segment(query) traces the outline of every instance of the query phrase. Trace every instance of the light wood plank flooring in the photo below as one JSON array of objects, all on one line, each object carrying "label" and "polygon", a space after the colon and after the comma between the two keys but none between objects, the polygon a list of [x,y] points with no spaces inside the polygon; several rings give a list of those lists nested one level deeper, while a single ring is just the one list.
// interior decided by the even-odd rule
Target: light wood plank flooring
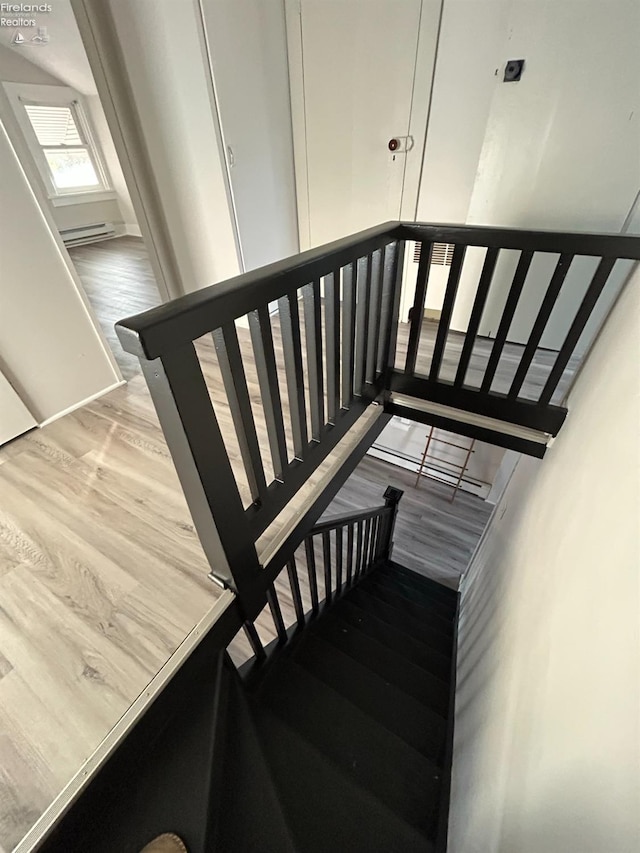
[{"label": "light wood plank flooring", "polygon": [[138,360],[122,350],[114,329],[115,323],[127,316],[141,312],[160,304],[161,300],[143,241],[138,237],[124,236],[100,242],[70,248],[69,253],[82,282],[85,291],[107,340],[112,349],[124,379],[129,380],[140,371]]},{"label": "light wood plank flooring", "polygon": [[[157,296],[148,288],[146,298],[126,284],[154,283],[140,242],[126,238],[74,250],[74,260],[129,384],[78,411],[0,449],[0,848],[9,851],[43,811],[215,600],[218,589],[206,579],[207,568],[147,391],[134,359],[127,362],[111,330],[114,321],[156,303]],[[461,494],[451,506],[447,489],[433,482],[415,492],[412,473],[366,457],[337,497],[328,513],[380,504],[385,486],[392,483],[406,490],[396,532],[396,560],[454,586],[488,518],[488,506],[473,496]],[[204,340],[197,346],[216,408],[224,402],[213,346]],[[235,470],[240,471],[239,453],[228,415],[219,417]],[[258,405],[259,391],[251,363],[246,364],[251,400]],[[236,660],[247,656],[246,643],[240,638],[233,651]],[[274,633],[268,619],[259,626],[266,642]],[[260,445],[267,447],[264,423],[258,418]],[[280,363],[282,357],[276,319],[273,330]],[[101,287],[102,268],[113,291]],[[287,587],[283,578],[278,585],[287,604]],[[238,475],[242,494],[248,500],[246,485]],[[248,337],[240,331],[242,347],[248,346]]]}]

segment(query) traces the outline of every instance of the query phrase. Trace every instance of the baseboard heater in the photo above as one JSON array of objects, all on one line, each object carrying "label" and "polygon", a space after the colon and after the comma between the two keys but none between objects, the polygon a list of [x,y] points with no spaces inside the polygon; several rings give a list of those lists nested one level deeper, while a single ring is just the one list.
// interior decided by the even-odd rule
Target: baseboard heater
[{"label": "baseboard heater", "polygon": [[108,222],[104,223],[98,223],[90,225],[64,229],[60,231],[63,241],[66,246],[74,246],[109,238],[115,236],[115,229],[113,223]]}]

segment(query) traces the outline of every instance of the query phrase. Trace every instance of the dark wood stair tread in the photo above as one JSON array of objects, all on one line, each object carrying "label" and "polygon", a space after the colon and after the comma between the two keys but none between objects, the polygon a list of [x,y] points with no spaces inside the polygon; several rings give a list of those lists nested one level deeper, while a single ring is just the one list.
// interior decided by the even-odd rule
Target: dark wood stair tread
[{"label": "dark wood stair tread", "polygon": [[412,663],[407,657],[385,646],[377,640],[370,637],[350,623],[341,619],[330,609],[310,630],[330,642],[341,651],[368,668],[386,682],[393,684],[404,692],[446,717],[449,699],[449,687],[447,683]]},{"label": "dark wood stair tread", "polygon": [[453,636],[453,623],[451,619],[443,617],[435,607],[410,600],[403,591],[371,574],[358,586],[389,604],[421,621],[425,622],[448,638]]},{"label": "dark wood stair tread", "polygon": [[441,767],[429,760],[323,682],[295,663],[289,662],[260,690],[259,701],[322,753],[338,771],[384,802],[406,821],[425,833],[434,832],[433,819],[439,795]]},{"label": "dark wood stair tread", "polygon": [[406,632],[382,620],[368,610],[363,608],[357,604],[354,598],[344,598],[331,610],[333,614],[357,627],[361,631],[389,648],[403,655],[414,664],[438,677],[444,681],[448,682],[451,674],[451,661],[450,657],[435,650],[425,643]]},{"label": "dark wood stair tread", "polygon": [[418,588],[429,592],[436,597],[455,608],[459,594],[458,591],[436,581],[424,575],[400,565],[391,560],[387,560],[381,567],[381,571],[386,573],[395,578],[401,578],[404,582],[413,584]]},{"label": "dark wood stair tread", "polygon": [[391,604],[378,594],[364,587],[364,585],[359,585],[353,589],[345,596],[345,600],[352,601],[363,609],[427,645],[444,655],[450,657],[452,653],[452,638],[436,628],[424,619],[415,617],[402,608],[402,602]]},{"label": "dark wood stair tread", "polygon": [[425,756],[437,762],[441,760],[446,731],[446,719],[394,685],[386,682],[366,667],[351,658],[317,635],[310,634],[294,655],[296,662],[341,694],[351,702]]},{"label": "dark wood stair tread", "polygon": [[453,621],[458,603],[442,600],[439,595],[434,594],[430,589],[418,584],[399,574],[390,574],[387,566],[381,566],[371,575],[376,582],[385,584],[391,589],[396,590],[412,601],[432,608],[448,621]]},{"label": "dark wood stair tread", "polygon": [[[322,753],[266,708],[261,708],[255,719],[275,777],[280,800],[286,813],[298,853],[327,853],[331,851],[348,851],[352,853],[433,853],[433,845],[424,835],[401,818],[383,802],[370,794],[343,774],[338,773]],[[262,850],[271,850],[266,839]]]}]

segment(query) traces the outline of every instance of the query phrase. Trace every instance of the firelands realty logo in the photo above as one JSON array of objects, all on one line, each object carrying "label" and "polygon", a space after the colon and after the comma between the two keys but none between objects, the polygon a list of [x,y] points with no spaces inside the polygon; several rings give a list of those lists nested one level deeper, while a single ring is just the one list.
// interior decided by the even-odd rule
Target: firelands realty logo
[{"label": "firelands realty logo", "polygon": [[[34,4],[15,4],[1,2],[0,7],[0,27],[7,27],[15,30],[10,42],[15,45],[30,44],[45,44],[49,42],[49,36],[46,27],[40,25],[35,17],[22,17],[26,15],[49,13],[53,10],[50,3]],[[34,35],[30,32],[25,35],[20,29],[34,28],[38,31]]]}]

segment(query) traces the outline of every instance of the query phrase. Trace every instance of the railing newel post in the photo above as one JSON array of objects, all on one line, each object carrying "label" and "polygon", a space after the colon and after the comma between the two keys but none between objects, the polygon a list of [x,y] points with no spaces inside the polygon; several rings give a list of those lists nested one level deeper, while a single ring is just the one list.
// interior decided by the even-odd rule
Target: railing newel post
[{"label": "railing newel post", "polygon": [[385,504],[390,510],[389,520],[385,530],[385,540],[381,552],[381,557],[385,559],[390,559],[392,554],[394,530],[399,507],[399,503],[405,491],[392,486],[388,486],[384,493]]}]

